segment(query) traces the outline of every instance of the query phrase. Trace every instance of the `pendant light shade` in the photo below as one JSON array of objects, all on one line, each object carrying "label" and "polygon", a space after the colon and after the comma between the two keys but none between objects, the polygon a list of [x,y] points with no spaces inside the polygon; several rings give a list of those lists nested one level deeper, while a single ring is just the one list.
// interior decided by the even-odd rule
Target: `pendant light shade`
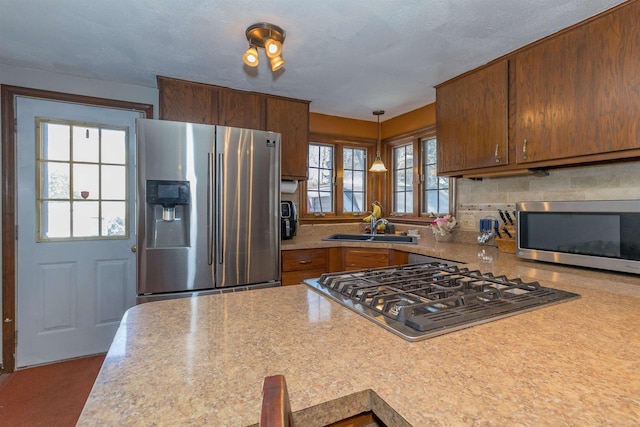
[{"label": "pendant light shade", "polygon": [[282,43],[274,39],[270,38],[266,40],[265,45],[265,49],[266,53],[269,58],[273,58],[279,56],[281,56],[280,55],[282,51]]},{"label": "pendant light shade", "polygon": [[259,61],[258,58],[258,52],[256,48],[250,46],[247,50],[243,55],[243,60],[246,65],[253,67],[257,66]]},{"label": "pendant light shade", "polygon": [[386,172],[387,170],[384,164],[379,155],[377,155],[376,158],[373,163],[369,170],[371,172]]},{"label": "pendant light shade", "polygon": [[380,116],[386,112],[383,110],[377,110],[372,113],[377,116],[378,120],[377,127],[378,127],[377,150],[376,157],[374,161],[369,170],[371,172],[386,172],[387,170],[381,158],[380,154],[381,138],[380,120]]},{"label": "pendant light shade", "polygon": [[281,68],[285,65],[285,61],[279,56],[270,59],[270,62],[272,71],[276,71]]}]

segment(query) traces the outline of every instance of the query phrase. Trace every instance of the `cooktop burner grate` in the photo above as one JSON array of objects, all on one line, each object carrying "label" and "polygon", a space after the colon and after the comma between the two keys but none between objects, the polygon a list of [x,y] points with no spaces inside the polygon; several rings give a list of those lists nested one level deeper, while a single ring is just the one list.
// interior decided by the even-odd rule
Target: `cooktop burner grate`
[{"label": "cooktop burner grate", "polygon": [[318,280],[305,280],[307,284],[323,294],[381,325],[404,338],[412,341],[423,339],[549,305],[580,297],[576,294],[542,286],[537,282],[524,282],[519,279],[512,279],[441,262],[424,263],[347,272],[323,274]]}]

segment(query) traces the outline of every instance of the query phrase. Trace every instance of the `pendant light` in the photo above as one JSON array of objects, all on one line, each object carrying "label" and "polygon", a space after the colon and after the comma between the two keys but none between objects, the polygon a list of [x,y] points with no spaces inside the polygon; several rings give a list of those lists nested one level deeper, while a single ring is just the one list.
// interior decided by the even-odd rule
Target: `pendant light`
[{"label": "pendant light", "polygon": [[380,115],[384,114],[386,112],[383,110],[377,110],[372,113],[377,116],[378,135],[377,144],[377,150],[376,157],[372,165],[369,170],[371,172],[386,172],[387,170],[382,160],[380,155],[381,141]]}]

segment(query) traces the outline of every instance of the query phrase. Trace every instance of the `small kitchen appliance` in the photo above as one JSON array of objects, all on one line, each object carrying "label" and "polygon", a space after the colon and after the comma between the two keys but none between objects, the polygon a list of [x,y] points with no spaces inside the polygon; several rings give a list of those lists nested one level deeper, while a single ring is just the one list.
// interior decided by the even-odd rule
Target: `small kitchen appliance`
[{"label": "small kitchen appliance", "polygon": [[280,282],[280,133],[208,125],[144,119],[137,119],[137,206],[138,228],[137,250],[138,256],[138,302],[261,287],[278,286]]},{"label": "small kitchen appliance", "polygon": [[640,273],[640,200],[607,200],[605,201],[580,201],[520,202],[516,204],[517,224],[517,245],[516,252],[519,257],[533,260],[550,262],[631,273]]},{"label": "small kitchen appliance", "polygon": [[355,271],[323,274],[319,279],[309,279],[304,282],[313,289],[409,341],[417,341],[487,322],[580,297],[576,294],[542,286],[537,282],[526,282],[462,267],[443,260],[430,262]]},{"label": "small kitchen appliance", "polygon": [[295,203],[291,201],[281,201],[281,239],[284,240],[292,239],[297,233],[297,228],[298,222],[297,211]]}]

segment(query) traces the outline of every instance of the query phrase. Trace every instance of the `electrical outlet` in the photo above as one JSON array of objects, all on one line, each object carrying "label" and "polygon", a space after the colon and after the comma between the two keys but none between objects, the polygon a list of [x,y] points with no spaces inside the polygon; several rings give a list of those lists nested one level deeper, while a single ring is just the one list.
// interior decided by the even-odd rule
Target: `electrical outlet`
[{"label": "electrical outlet", "polygon": [[461,229],[477,231],[477,221],[475,213],[469,212],[460,212],[457,219]]}]

